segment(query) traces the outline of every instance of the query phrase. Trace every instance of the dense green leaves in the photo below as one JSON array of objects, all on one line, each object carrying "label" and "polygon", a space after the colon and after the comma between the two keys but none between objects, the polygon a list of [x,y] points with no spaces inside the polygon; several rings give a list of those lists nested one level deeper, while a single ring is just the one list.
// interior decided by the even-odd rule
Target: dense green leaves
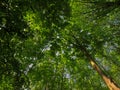
[{"label": "dense green leaves", "polygon": [[119,56],[120,50],[120,33],[119,29],[120,19],[120,7],[119,9],[120,1],[118,0],[72,0],[26,0],[1,0],[0,3],[0,76],[1,74],[0,81],[0,89],[3,90],[25,90],[23,89],[30,90],[89,90],[108,90],[108,89],[104,82],[97,72],[93,70],[86,55],[83,51],[84,47],[90,55],[94,58],[96,63],[97,63],[104,73],[111,77],[120,87],[120,79],[119,81],[120,75],[120,54]]}]

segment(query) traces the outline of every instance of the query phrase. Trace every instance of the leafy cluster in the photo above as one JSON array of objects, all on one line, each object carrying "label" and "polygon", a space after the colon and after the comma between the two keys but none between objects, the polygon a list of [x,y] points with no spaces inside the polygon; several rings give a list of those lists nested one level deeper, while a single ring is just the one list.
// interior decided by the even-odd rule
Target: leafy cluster
[{"label": "leafy cluster", "polygon": [[[0,90],[74,90],[108,90],[108,89],[101,77],[99,75],[92,67],[89,63],[89,56],[93,58],[98,65],[105,74],[112,79],[120,86],[120,79],[119,81],[120,75],[120,41],[120,9],[119,4],[120,6],[120,0],[59,0],[1,0],[0,3],[0,76]],[[86,51],[89,55],[85,54]]]}]

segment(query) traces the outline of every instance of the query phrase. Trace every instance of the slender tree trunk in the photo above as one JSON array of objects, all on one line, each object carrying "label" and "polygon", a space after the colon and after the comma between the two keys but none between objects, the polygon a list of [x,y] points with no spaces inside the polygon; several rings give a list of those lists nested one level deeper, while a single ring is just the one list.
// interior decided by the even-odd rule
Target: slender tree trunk
[{"label": "slender tree trunk", "polygon": [[104,74],[100,68],[96,63],[94,60],[90,60],[91,65],[99,74],[103,79],[106,84],[110,90],[120,90],[120,89],[114,81],[112,81],[112,79],[105,74]]},{"label": "slender tree trunk", "polygon": [[91,56],[83,46],[82,49],[82,50],[85,54],[89,61],[91,65],[98,73],[102,78],[110,90],[120,90],[120,89],[117,85],[112,79],[113,78],[108,77],[102,70]]},{"label": "slender tree trunk", "polygon": [[88,59],[91,65],[98,73],[102,78],[110,90],[120,90],[120,87],[112,80],[113,79],[107,76],[109,75],[106,75],[98,65],[96,62],[88,52],[85,47],[81,45],[77,39],[76,40],[75,36],[72,37],[74,37],[76,42],[77,42],[77,46],[75,43],[74,45],[78,47],[76,48],[79,48],[85,55]]}]

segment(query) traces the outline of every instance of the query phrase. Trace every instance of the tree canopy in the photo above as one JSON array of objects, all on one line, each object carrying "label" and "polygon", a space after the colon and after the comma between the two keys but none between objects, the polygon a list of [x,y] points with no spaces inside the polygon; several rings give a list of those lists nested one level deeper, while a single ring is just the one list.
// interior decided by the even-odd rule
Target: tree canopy
[{"label": "tree canopy", "polygon": [[120,0],[58,0],[1,0],[0,3],[0,76],[0,90],[89,90],[120,90],[120,28]]}]

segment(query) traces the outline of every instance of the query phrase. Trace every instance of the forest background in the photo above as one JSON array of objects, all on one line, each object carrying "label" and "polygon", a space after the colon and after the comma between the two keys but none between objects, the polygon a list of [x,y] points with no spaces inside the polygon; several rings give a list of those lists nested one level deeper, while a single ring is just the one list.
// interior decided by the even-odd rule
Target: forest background
[{"label": "forest background", "polygon": [[0,0],[0,90],[110,90],[120,90],[120,28],[120,0]]}]

